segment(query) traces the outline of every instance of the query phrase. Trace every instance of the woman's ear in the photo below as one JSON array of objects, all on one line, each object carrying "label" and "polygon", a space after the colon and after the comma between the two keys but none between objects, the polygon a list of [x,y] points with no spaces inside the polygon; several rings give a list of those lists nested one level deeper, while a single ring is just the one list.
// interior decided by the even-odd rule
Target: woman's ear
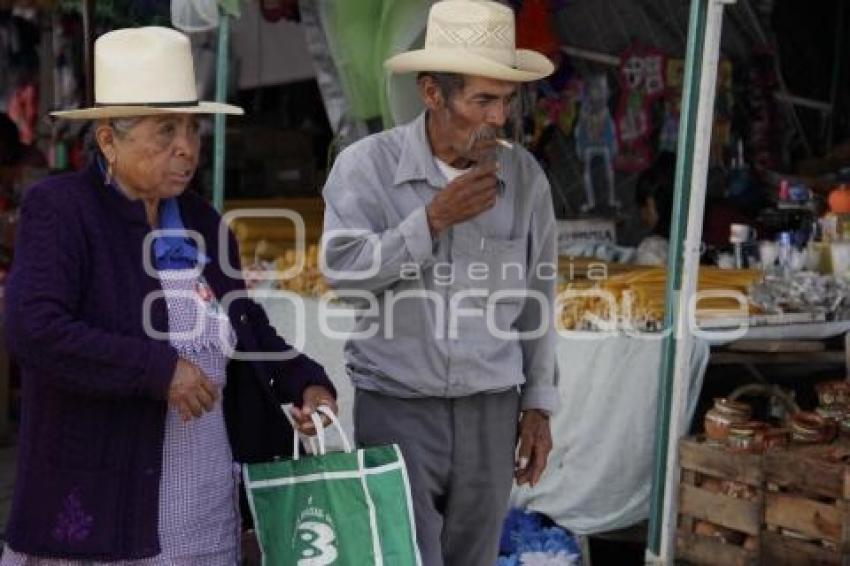
[{"label": "woman's ear", "polygon": [[107,122],[101,122],[95,125],[95,139],[99,149],[108,163],[113,163],[117,158],[117,149],[115,141],[116,137],[114,129]]},{"label": "woman's ear", "polygon": [[419,92],[424,104],[428,110],[433,111],[441,109],[444,105],[442,93],[439,87],[432,77],[426,75],[419,79],[418,84]]}]

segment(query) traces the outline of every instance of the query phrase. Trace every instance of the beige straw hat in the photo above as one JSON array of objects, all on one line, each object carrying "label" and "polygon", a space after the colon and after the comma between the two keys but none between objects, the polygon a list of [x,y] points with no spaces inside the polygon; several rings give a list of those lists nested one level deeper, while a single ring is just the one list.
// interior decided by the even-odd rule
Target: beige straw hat
[{"label": "beige straw hat", "polygon": [[91,119],[142,116],[172,113],[218,114],[244,114],[243,110],[236,106],[214,102],[198,101],[193,62],[189,39],[183,34],[173,29],[161,27],[145,27],[114,30],[99,37],[95,42],[94,55],[95,107],[51,112],[51,116],[69,119]]},{"label": "beige straw hat", "polygon": [[384,65],[389,71],[397,73],[426,71],[459,73],[516,82],[534,81],[550,75],[555,67],[548,58],[535,51],[515,48],[515,24],[514,13],[510,8],[496,2],[487,0],[442,0],[432,5],[429,15],[424,48],[398,54],[385,61]]}]

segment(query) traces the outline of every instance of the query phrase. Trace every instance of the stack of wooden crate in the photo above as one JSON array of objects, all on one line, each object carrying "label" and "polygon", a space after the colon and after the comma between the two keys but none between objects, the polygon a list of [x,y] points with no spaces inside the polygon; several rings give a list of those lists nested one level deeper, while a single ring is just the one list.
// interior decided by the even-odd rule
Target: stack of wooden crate
[{"label": "stack of wooden crate", "polygon": [[744,453],[731,453],[724,448],[711,445],[700,438],[685,438],[680,443],[681,483],[679,497],[679,524],[677,540],[677,558],[695,564],[741,566],[760,563],[759,551],[765,490],[763,456]]},{"label": "stack of wooden crate", "polygon": [[680,443],[681,476],[676,558],[687,563],[703,565],[850,565],[850,442],[842,440],[826,445],[795,445],[761,454],[737,453],[705,443],[702,438],[685,438]]},{"label": "stack of wooden crate", "polygon": [[850,444],[842,441],[833,444],[796,447],[790,450],[766,454],[764,462],[766,487],[762,552],[764,564],[808,565],[813,564],[850,564],[850,464]]}]

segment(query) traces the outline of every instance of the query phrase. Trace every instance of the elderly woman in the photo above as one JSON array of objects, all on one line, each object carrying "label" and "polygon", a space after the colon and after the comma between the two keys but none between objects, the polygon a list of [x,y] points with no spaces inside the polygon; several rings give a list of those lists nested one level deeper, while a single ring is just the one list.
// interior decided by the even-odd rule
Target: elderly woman
[{"label": "elderly woman", "polygon": [[6,292],[7,342],[22,369],[22,411],[17,476],[2,565],[69,565],[108,562],[153,565],[232,565],[238,563],[240,519],[235,463],[269,460],[291,452],[293,433],[279,404],[292,401],[298,427],[309,433],[309,414],[323,403],[336,410],[333,387],[320,365],[291,349],[274,331],[260,307],[245,297],[234,239],[219,242],[219,216],[205,201],[185,190],[196,171],[200,146],[198,115],[213,113],[242,114],[238,107],[197,101],[188,39],[177,31],[161,28],[116,30],[99,38],[95,48],[96,107],[56,113],[59,117],[93,120],[99,154],[86,170],[49,179],[29,189],[24,201],[17,253]]}]

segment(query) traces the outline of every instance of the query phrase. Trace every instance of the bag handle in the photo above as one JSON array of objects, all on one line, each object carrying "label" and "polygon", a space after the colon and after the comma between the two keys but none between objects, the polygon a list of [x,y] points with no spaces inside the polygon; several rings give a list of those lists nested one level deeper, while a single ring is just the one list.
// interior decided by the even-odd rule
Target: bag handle
[{"label": "bag handle", "polygon": [[[315,439],[311,436],[307,436],[312,452],[316,454],[322,455],[326,454],[326,448],[324,430],[321,417],[314,411],[310,416],[316,431]],[[300,442],[298,430],[293,421],[293,460],[299,460],[300,456]],[[318,441],[318,451],[316,450],[315,440]]]},{"label": "bag handle", "polygon": [[[349,453],[353,451],[351,444],[340,423],[337,417],[329,407],[325,405],[320,405],[310,416],[316,431],[316,437],[309,436],[308,440],[314,454],[324,455],[327,454],[325,436],[325,430],[320,413],[328,417],[331,423],[328,428],[335,428],[343,445],[344,451]],[[299,433],[295,424],[288,411],[285,411],[293,427],[293,460],[298,460],[300,457],[300,448]],[[318,451],[316,450],[315,441],[318,441]]]},{"label": "bag handle", "polygon": [[326,405],[320,405],[316,410],[327,416],[331,423],[331,427],[335,428],[343,446],[344,451],[349,453],[353,451],[352,446],[339,421],[338,418],[330,408]]}]

